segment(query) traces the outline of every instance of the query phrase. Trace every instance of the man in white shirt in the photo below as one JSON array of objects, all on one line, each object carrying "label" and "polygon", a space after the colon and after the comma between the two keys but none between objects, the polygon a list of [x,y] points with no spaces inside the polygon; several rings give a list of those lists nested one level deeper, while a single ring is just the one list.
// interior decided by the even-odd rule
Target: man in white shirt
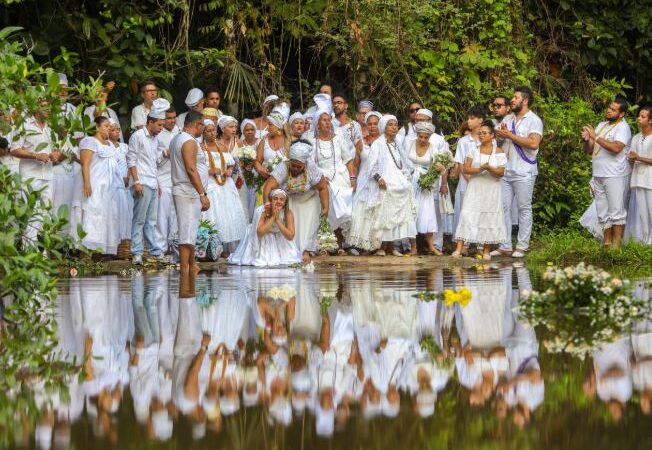
[{"label": "man in white shirt", "polygon": [[172,193],[171,167],[170,158],[170,143],[173,137],[180,132],[176,124],[176,109],[171,105],[167,111],[163,128],[157,137],[158,144],[157,175],[160,193],[158,202],[158,206],[156,230],[156,237],[157,243],[163,254],[167,254],[169,247],[169,240],[177,232],[177,222]]},{"label": "man in white shirt", "polygon": [[[363,149],[362,132],[360,125],[357,121],[352,120],[347,114],[348,106],[348,101],[343,94],[336,94],[333,98],[333,110],[337,127],[337,132],[342,134],[350,148],[355,151],[355,156],[354,160],[357,168],[360,164],[360,155]],[[351,185],[355,191],[356,185],[356,176],[351,176]]]},{"label": "man in white shirt", "polygon": [[631,139],[631,130],[624,117],[628,108],[627,102],[623,99],[617,98],[608,106],[606,114],[606,121],[601,122],[596,129],[589,125],[584,126],[581,133],[585,151],[592,152],[592,174],[591,187],[596,205],[599,224],[603,227],[604,245],[616,248],[620,247],[626,222],[629,193],[629,179],[631,172],[631,167],[627,159],[627,154]]},{"label": "man in white shirt", "polygon": [[131,252],[133,256],[133,264],[142,264],[143,242],[143,235],[148,249],[149,256],[154,259],[160,259],[161,250],[157,244],[155,231],[157,222],[158,196],[159,191],[157,175],[158,145],[157,136],[163,128],[166,116],[166,112],[170,106],[169,102],[163,99],[156,99],[153,103],[145,125],[131,136],[127,155],[127,164],[132,182],[134,201],[131,242]]},{"label": "man in white shirt", "polygon": [[[189,110],[194,110],[201,113],[204,107],[204,95],[203,91],[197,88],[191,88],[188,92],[185,103]],[[184,121],[187,114],[187,111],[177,116],[176,124],[179,129],[182,129],[184,125]]]},{"label": "man in white shirt", "polygon": [[[64,158],[63,152],[53,147],[52,136],[52,131],[46,122],[49,106],[46,101],[42,101],[32,117],[28,117],[17,131],[16,141],[12,152],[13,156],[20,159],[19,166],[19,172],[24,180],[32,179],[31,185],[34,190],[41,190],[41,201],[47,204],[51,202],[52,196],[52,171],[53,165],[60,163]],[[25,235],[26,243],[34,243],[41,228],[42,220],[38,217],[31,223]]]},{"label": "man in white shirt", "polygon": [[131,130],[138,130],[144,127],[145,125],[153,103],[158,97],[158,90],[156,84],[152,81],[144,81],[140,86],[140,93],[143,103],[133,108],[131,115]]},{"label": "man in white shirt", "polygon": [[[505,174],[501,179],[503,207],[508,240],[497,249],[492,252],[492,256],[505,255],[520,258],[524,257],[529,245],[533,223],[532,200],[534,186],[538,172],[537,157],[539,147],[543,134],[543,124],[541,118],[529,109],[534,104],[534,93],[527,87],[521,86],[516,88],[511,103],[511,113],[504,118],[496,132],[496,141],[503,141],[502,148],[508,159]],[[518,234],[516,247],[513,251],[511,233],[512,228],[511,209],[513,200],[515,200],[518,208]]]}]

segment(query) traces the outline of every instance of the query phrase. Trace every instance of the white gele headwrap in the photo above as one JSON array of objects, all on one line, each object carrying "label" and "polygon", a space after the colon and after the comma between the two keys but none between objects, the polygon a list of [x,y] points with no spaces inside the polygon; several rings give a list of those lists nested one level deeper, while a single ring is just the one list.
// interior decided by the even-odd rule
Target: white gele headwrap
[{"label": "white gele headwrap", "polygon": [[295,120],[304,120],[304,115],[300,112],[295,112],[289,117],[288,122],[291,126]]},{"label": "white gele headwrap", "polygon": [[237,127],[238,122],[236,118],[232,116],[224,115],[218,120],[217,124],[221,130],[225,130],[224,129],[227,125],[231,123],[235,123]]},{"label": "white gele headwrap", "polygon": [[395,121],[398,123],[396,116],[389,114],[381,117],[378,125],[381,133],[384,133],[386,127],[391,120]]},{"label": "white gele headwrap", "polygon": [[333,109],[332,106],[332,100],[330,95],[323,93],[321,93],[314,96],[313,99],[315,103],[317,110],[321,109],[325,109],[331,114]]},{"label": "white gele headwrap", "polygon": [[287,199],[287,193],[282,189],[278,188],[271,191],[270,196],[270,198],[273,198],[277,196],[282,196]]},{"label": "white gele headwrap", "polygon": [[312,152],[312,146],[305,142],[295,142],[290,148],[289,155],[289,159],[299,161],[303,163],[307,162]]},{"label": "white gele headwrap", "polygon": [[255,130],[257,129],[256,125],[254,121],[250,119],[243,119],[242,123],[241,121],[240,130],[242,135],[244,135],[245,129],[248,125],[250,125],[254,127],[254,131]]},{"label": "white gele headwrap", "polygon": [[270,94],[272,95],[267,96],[264,100],[262,104],[265,105],[266,103],[278,100],[280,98],[276,95],[274,94]]},{"label": "white gele headwrap", "polygon": [[434,125],[432,123],[426,122],[420,122],[415,124],[415,131],[417,134],[421,133],[425,133],[430,135],[434,134],[436,130]]},{"label": "white gele headwrap", "polygon": [[376,117],[380,120],[383,117],[381,113],[377,111],[371,111],[367,113],[366,113],[364,117],[364,120],[365,124],[367,123],[370,117]]},{"label": "white gele headwrap", "polygon": [[268,122],[274,126],[280,129],[282,129],[286,121],[284,117],[280,112],[276,111],[270,113],[267,117]]},{"label": "white gele headwrap", "polygon": [[290,107],[288,103],[284,102],[277,104],[272,110],[272,112],[277,112],[281,114],[285,120],[287,122],[290,116]]},{"label": "white gele headwrap", "polygon": [[167,110],[170,108],[170,103],[166,100],[162,98],[159,98],[153,101],[152,107],[150,111],[149,116],[156,119],[165,119]]},{"label": "white gele headwrap", "polygon": [[431,110],[424,108],[420,108],[416,113],[416,115],[424,115],[430,118],[431,119],[433,118],[433,114]]}]

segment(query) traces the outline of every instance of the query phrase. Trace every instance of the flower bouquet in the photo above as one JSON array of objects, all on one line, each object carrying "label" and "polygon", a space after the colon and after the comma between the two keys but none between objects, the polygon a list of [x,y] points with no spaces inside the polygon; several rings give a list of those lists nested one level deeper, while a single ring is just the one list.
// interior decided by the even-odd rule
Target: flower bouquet
[{"label": "flower bouquet", "polygon": [[219,234],[213,223],[207,220],[200,220],[195,247],[195,253],[198,259],[210,261],[217,261],[223,249]]},{"label": "flower bouquet", "polygon": [[267,168],[270,173],[272,172],[277,165],[287,160],[283,155],[279,154],[273,158],[270,158],[267,162]]},{"label": "flower bouquet", "polygon": [[446,289],[442,292],[423,292],[413,295],[418,299],[425,302],[440,300],[444,301],[446,306],[451,306],[458,302],[462,307],[466,307],[470,302],[472,298],[472,293],[467,287],[463,287],[456,291],[450,289]]},{"label": "flower bouquet", "polygon": [[[256,173],[253,169],[253,164],[256,158],[256,149],[252,146],[242,146],[244,147],[239,147],[233,150],[233,155],[241,164],[241,173],[247,187],[259,191],[265,180]],[[248,171],[247,166],[251,167]]]},{"label": "flower bouquet", "polygon": [[324,252],[333,252],[338,250],[339,246],[336,237],[332,231],[327,217],[322,217],[321,219],[317,236],[317,243],[320,250]]},{"label": "flower bouquet", "polygon": [[530,326],[544,326],[555,336],[553,340],[545,341],[544,345],[550,353],[568,353],[582,359],[597,347],[617,340],[621,334],[628,333],[634,324],[647,316],[648,311],[646,301],[632,297],[628,281],[613,276],[607,272],[582,263],[564,268],[548,267],[543,276],[543,281],[547,288],[544,292],[523,290],[518,314],[527,321]]},{"label": "flower bouquet", "polygon": [[286,302],[296,296],[296,290],[286,284],[281,286],[276,286],[270,289],[267,293],[267,297],[274,299],[281,300]]},{"label": "flower bouquet", "polygon": [[243,146],[237,148],[233,150],[232,156],[240,161],[244,164],[253,164],[256,158],[256,149],[252,146]]},{"label": "flower bouquet", "polygon": [[428,170],[419,177],[418,185],[421,190],[432,190],[440,176],[440,172],[435,167],[440,163],[447,171],[454,166],[455,162],[453,156],[450,151],[444,151],[444,152],[437,154],[432,164]]}]

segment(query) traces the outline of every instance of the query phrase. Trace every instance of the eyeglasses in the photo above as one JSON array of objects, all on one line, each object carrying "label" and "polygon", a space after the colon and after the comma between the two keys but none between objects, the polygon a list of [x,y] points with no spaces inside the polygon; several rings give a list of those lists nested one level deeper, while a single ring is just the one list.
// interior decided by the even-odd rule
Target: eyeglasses
[{"label": "eyeglasses", "polygon": [[498,108],[507,106],[506,104],[498,103],[493,103],[491,106],[494,108]]},{"label": "eyeglasses", "polygon": [[422,108],[416,107],[418,108],[411,108],[408,110],[410,113],[414,113],[420,110]]}]

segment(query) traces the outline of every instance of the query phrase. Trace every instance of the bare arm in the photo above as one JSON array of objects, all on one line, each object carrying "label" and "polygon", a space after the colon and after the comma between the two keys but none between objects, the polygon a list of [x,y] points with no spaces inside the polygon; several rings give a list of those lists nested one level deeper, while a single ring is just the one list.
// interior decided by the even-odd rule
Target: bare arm
[{"label": "bare arm", "polygon": [[270,176],[265,182],[263,188],[263,199],[266,203],[270,201],[269,196],[270,192],[275,189],[279,187],[279,185],[277,181],[274,177]]},{"label": "bare arm", "polygon": [[482,172],[482,169],[479,167],[473,167],[473,159],[470,157],[466,157],[465,162],[462,168],[462,173],[466,176],[471,176],[476,175]]},{"label": "bare arm", "polygon": [[264,178],[269,179],[270,173],[264,165],[264,145],[265,139],[261,139],[261,140],[258,144],[256,151],[256,159],[254,162],[254,169]]},{"label": "bare arm", "polygon": [[512,140],[512,142],[524,149],[530,150],[534,150],[538,149],[541,142],[542,136],[537,133],[532,133],[527,136],[529,137],[522,137],[517,135],[510,132],[508,139]]},{"label": "bare arm", "polygon": [[92,189],[90,175],[90,164],[93,156],[93,152],[88,149],[81,149],[80,152],[81,165],[81,169],[83,181],[83,190],[85,197],[90,197],[92,194]]},{"label": "bare arm", "polygon": [[259,238],[263,236],[269,232],[274,222],[274,218],[270,217],[267,217],[266,214],[261,214],[258,225],[257,226],[257,234]]},{"label": "bare arm", "polygon": [[285,224],[283,221],[279,220],[277,215],[275,220],[280,231],[287,240],[293,240],[295,233],[294,223],[294,219],[292,211],[288,210],[285,219]]}]

